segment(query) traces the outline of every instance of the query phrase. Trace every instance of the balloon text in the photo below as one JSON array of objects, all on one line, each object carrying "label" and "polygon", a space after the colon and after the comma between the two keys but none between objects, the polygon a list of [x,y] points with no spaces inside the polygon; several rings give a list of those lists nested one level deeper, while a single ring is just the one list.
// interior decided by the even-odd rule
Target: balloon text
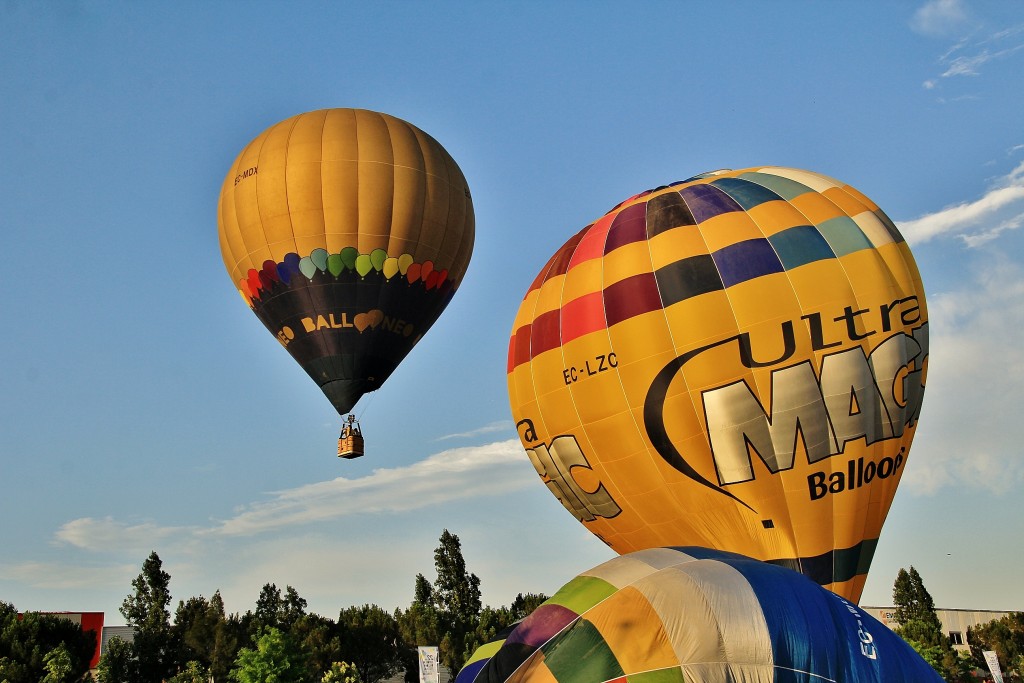
[{"label": "balloon text", "polygon": [[593,474],[591,466],[582,451],[575,437],[569,435],[554,438],[549,446],[543,443],[526,450],[531,462],[547,487],[564,506],[570,512],[580,521],[592,521],[598,517],[611,518],[619,514],[622,510],[599,480],[594,491],[586,491],[573,477],[573,470],[582,468]]},{"label": "balloon text", "polygon": [[835,494],[856,489],[871,483],[876,476],[880,479],[885,479],[895,474],[903,466],[904,458],[902,451],[894,458],[887,456],[883,457],[877,464],[872,461],[865,462],[864,457],[848,461],[846,471],[836,470],[830,473],[822,472],[811,473],[807,478],[810,500],[818,500],[829,494]]},{"label": "balloon text", "polygon": [[606,354],[600,354],[591,359],[586,360],[581,368],[571,367],[563,369],[563,378],[566,385],[569,385],[580,380],[617,367],[618,365],[616,354],[613,352]]},{"label": "balloon text", "polygon": [[902,436],[905,428],[914,424],[919,417],[923,395],[923,363],[927,353],[927,327],[926,323],[909,335],[900,332],[878,345],[868,357],[860,346],[824,356],[818,377],[808,361],[773,371],[771,375],[771,410],[767,411],[744,380],[702,392],[712,454],[720,486],[752,480],[755,476],[750,452],[755,453],[772,474],[793,468],[797,443],[801,438],[810,464],[843,452],[848,442],[864,439],[866,445]]},{"label": "balloon text", "polygon": [[402,319],[386,315],[379,308],[363,313],[358,313],[350,319],[348,312],[342,312],[338,314],[317,315],[315,319],[311,317],[304,317],[301,321],[305,332],[310,333],[326,329],[336,329],[353,328],[362,333],[367,327],[375,329],[379,326],[382,330],[386,330],[406,337],[410,336],[414,330],[414,326]]},{"label": "balloon text", "polygon": [[256,175],[258,167],[257,166],[253,166],[242,171],[235,176],[234,181],[235,186],[244,179]]}]

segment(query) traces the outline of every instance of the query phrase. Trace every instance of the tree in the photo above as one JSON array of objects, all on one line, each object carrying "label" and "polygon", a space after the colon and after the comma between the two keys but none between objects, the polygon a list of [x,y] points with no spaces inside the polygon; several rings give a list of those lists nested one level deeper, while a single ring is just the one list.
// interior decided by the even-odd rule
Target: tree
[{"label": "tree", "polygon": [[227,677],[239,649],[238,639],[229,627],[221,594],[217,590],[209,601],[200,596],[179,602],[172,628],[173,640],[177,647],[175,670],[184,671],[190,661],[197,661],[216,683],[226,683]]},{"label": "tree", "polygon": [[493,608],[488,605],[481,610],[476,630],[466,640],[466,650],[470,653],[474,652],[481,646],[497,639],[500,634],[517,621],[512,616],[511,608],[505,607]]},{"label": "tree", "polygon": [[167,681],[167,683],[207,683],[208,679],[207,671],[199,661],[193,660],[188,662],[181,671]]},{"label": "tree", "polygon": [[321,683],[362,683],[357,666],[344,662],[334,662],[321,679]]},{"label": "tree", "polygon": [[46,675],[41,679],[41,683],[72,683],[76,678],[74,675],[74,668],[71,655],[66,645],[62,642],[54,649],[49,652],[44,658],[44,664],[46,671]]},{"label": "tree", "polygon": [[909,572],[901,568],[894,583],[893,592],[896,620],[899,624],[896,633],[906,640],[946,681],[954,682],[970,680],[971,662],[961,656],[955,651],[943,630],[933,600],[917,570],[911,565]]},{"label": "tree", "polygon": [[445,529],[439,540],[439,545],[435,552],[435,564],[437,578],[433,586],[433,598],[437,609],[439,629],[441,637],[440,648],[441,660],[448,668],[452,676],[456,675],[470,654],[467,650],[478,623],[481,610],[480,580],[476,575],[467,572],[459,538]]},{"label": "tree", "polygon": [[258,597],[254,614],[254,643],[262,631],[269,627],[278,628],[282,609],[282,598],[280,590],[275,584],[268,583],[263,586]]},{"label": "tree", "polygon": [[915,627],[919,635],[925,637],[925,645],[939,645],[942,637],[942,627],[936,611],[932,597],[924,586],[923,581],[915,568],[911,566],[909,572],[901,568],[898,573],[893,590],[893,599],[895,607],[895,618],[902,628],[918,622]]},{"label": "tree", "polygon": [[494,608],[488,606],[483,608],[480,614],[476,631],[468,641],[466,649],[470,654],[474,652],[481,646],[502,637],[520,621],[530,614],[538,606],[549,598],[545,595],[529,593],[525,595],[520,592],[509,606]]},{"label": "tree", "polygon": [[342,648],[337,625],[333,620],[317,614],[304,614],[292,627],[289,635],[305,654],[307,671],[310,680],[318,680],[331,668],[332,664],[341,660],[342,656]]},{"label": "tree", "polygon": [[96,676],[97,683],[131,683],[139,680],[136,661],[130,643],[116,636],[108,641],[106,648],[98,664]]},{"label": "tree", "polygon": [[288,584],[280,607],[279,622],[282,628],[291,629],[306,613],[307,601],[299,596],[295,588]]},{"label": "tree", "polygon": [[235,666],[230,675],[231,680],[241,683],[303,683],[307,680],[302,654],[285,634],[277,628],[268,627],[257,641],[255,649],[243,648],[239,651]]},{"label": "tree", "polygon": [[525,594],[519,593],[513,601],[510,607],[511,615],[514,621],[520,621],[530,614],[544,602],[548,600],[549,596],[543,594],[533,593],[529,593]]},{"label": "tree", "polygon": [[135,634],[131,647],[137,661],[137,671],[139,683],[156,683],[168,679],[174,673],[176,648],[173,642],[168,607],[172,598],[169,589],[170,575],[162,569],[162,562],[154,550],[143,564],[141,573],[132,583],[135,592],[125,598],[120,610],[128,625],[133,627]]},{"label": "tree", "polygon": [[61,616],[29,612],[20,615],[13,605],[0,601],[0,681],[11,683],[37,683],[48,676],[48,683],[79,680],[87,673],[90,660],[95,650],[97,634],[93,631],[82,632],[80,626]]},{"label": "tree", "polygon": [[186,601],[179,601],[171,630],[177,650],[175,654],[176,670],[181,671],[193,660],[209,666],[209,658],[206,652],[208,643],[212,642],[214,625],[209,618],[209,603],[204,597],[191,597]]},{"label": "tree", "polygon": [[416,575],[414,590],[414,600],[406,612],[396,610],[395,617],[399,625],[401,635],[406,644],[414,649],[418,646],[437,645],[440,641],[438,618],[437,610],[434,604],[433,589],[429,581],[421,574]]},{"label": "tree", "polygon": [[262,630],[268,627],[274,627],[286,632],[305,615],[307,601],[299,596],[295,588],[289,585],[283,596],[276,584],[268,583],[263,586],[257,602],[250,629],[254,640],[261,634]]},{"label": "tree", "polygon": [[340,660],[354,664],[358,670],[363,683],[375,683],[390,676],[401,669],[403,664],[402,652],[405,647],[402,641],[398,624],[394,616],[376,605],[367,604],[360,607],[350,607],[341,611],[338,620],[341,647]]},{"label": "tree", "polygon": [[999,659],[1000,667],[1005,674],[1024,678],[1024,612],[1014,612],[999,619],[968,629],[967,639],[974,657],[978,662],[985,662],[983,651],[988,650],[994,651]]}]

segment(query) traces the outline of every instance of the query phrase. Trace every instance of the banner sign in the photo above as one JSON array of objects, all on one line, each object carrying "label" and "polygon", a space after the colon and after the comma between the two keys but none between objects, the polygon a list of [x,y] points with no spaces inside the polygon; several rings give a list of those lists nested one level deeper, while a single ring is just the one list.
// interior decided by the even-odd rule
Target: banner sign
[{"label": "banner sign", "polygon": [[438,647],[434,646],[420,646],[418,649],[419,671],[419,679],[420,683],[439,683],[439,664]]},{"label": "banner sign", "polygon": [[984,658],[995,682],[996,683],[1003,683],[1003,679],[1000,666],[998,661],[997,654],[993,651],[983,651]]}]

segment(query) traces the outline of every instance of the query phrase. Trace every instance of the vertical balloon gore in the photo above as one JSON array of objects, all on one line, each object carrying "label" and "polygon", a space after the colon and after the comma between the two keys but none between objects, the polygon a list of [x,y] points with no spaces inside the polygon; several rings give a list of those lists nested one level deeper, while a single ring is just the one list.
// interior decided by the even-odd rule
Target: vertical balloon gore
[{"label": "vertical balloon gore", "polygon": [[[467,269],[474,242],[474,214],[468,186],[455,161],[434,139],[410,124],[389,115],[354,109],[327,109],[299,115],[272,126],[252,141],[236,159],[222,186],[218,209],[219,240],[227,272],[259,319],[317,384],[341,415],[347,414],[362,395],[379,387],[443,311]],[[438,263],[452,274],[441,286],[429,287],[423,281],[393,277],[428,263]]]},{"label": "vertical balloon gore", "polygon": [[796,569],[851,600],[857,600],[915,433],[922,402],[928,353],[928,322],[923,285],[908,246],[891,220],[860,191],[825,176],[797,169],[766,167],[704,174],[633,196],[579,232],[551,257],[525,295],[511,333],[507,367],[510,404],[523,446],[545,485],[577,519],[619,553],[671,545],[694,545],[729,550]]}]

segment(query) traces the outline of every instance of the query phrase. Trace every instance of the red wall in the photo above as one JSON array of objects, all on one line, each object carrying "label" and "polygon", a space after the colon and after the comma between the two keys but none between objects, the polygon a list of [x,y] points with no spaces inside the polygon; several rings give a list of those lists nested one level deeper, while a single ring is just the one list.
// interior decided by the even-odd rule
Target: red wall
[{"label": "red wall", "polygon": [[90,661],[90,669],[95,669],[100,660],[104,617],[104,612],[88,612],[86,613],[81,613],[81,627],[83,631],[87,631],[91,630],[95,632],[96,640],[96,647],[92,658]]},{"label": "red wall", "polygon": [[[96,642],[94,653],[90,661],[90,669],[94,669],[98,665],[101,654],[102,637],[104,618],[104,612],[41,612],[39,613],[65,618],[75,623],[79,624],[83,632],[91,630],[95,632]],[[22,615],[19,612],[19,619]]]}]

